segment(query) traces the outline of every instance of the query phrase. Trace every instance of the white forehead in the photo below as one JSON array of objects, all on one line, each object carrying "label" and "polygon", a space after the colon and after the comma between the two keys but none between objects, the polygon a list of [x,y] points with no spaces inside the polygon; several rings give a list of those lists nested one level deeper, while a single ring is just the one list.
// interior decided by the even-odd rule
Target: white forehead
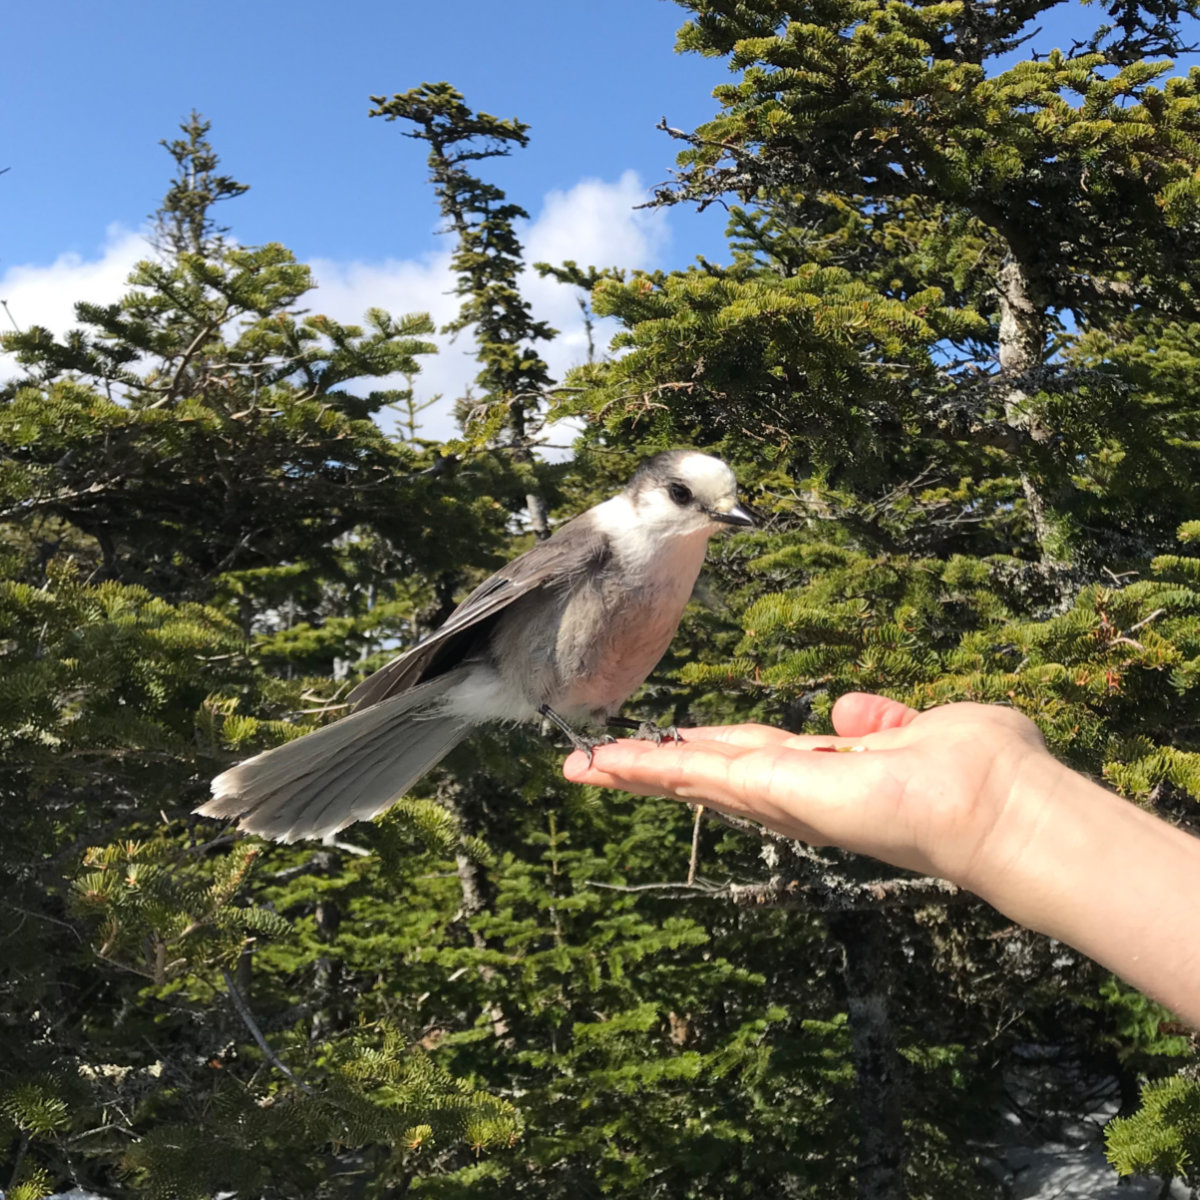
[{"label": "white forehead", "polygon": [[712,494],[722,494],[736,490],[736,479],[733,472],[726,463],[719,459],[699,452],[689,452],[681,456],[676,466],[677,475],[686,480],[696,490]]}]

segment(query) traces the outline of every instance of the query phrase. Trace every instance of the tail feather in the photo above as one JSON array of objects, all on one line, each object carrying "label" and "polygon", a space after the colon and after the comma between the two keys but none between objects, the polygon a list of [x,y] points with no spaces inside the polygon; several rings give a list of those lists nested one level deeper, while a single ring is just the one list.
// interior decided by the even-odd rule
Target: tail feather
[{"label": "tail feather", "polygon": [[457,680],[453,671],[235,766],[212,781],[213,797],[195,810],[203,816],[237,820],[241,830],[287,842],[306,837],[326,837],[354,821],[371,818],[396,801],[470,732],[471,725],[439,711],[438,702]]},{"label": "tail feather", "polygon": [[[419,712],[407,711],[395,716],[396,720],[358,721],[348,730],[339,729],[343,722],[327,727],[347,737],[336,746],[318,744],[304,747],[305,755],[318,755],[306,770],[302,763],[300,750],[288,757],[279,753],[285,746],[268,753],[284,760],[278,763],[262,761],[262,772],[243,770],[258,762],[253,759],[230,772],[236,773],[242,799],[248,794],[265,796],[253,813],[258,820],[270,821],[284,813],[303,813],[314,822],[324,815],[325,801],[333,801],[349,794],[350,801],[366,782],[366,773],[382,760],[386,766],[408,745],[406,731],[420,716]],[[214,781],[214,792],[224,784],[225,775]],[[306,736],[304,742],[317,738],[323,730]],[[399,743],[394,754],[391,745],[394,740]],[[407,719],[397,727],[401,716]]]},{"label": "tail feather", "polygon": [[302,814],[306,826],[333,832],[355,821],[372,818],[401,797],[471,731],[460,719],[413,714],[407,722],[384,730],[361,750],[356,746],[352,772],[340,764],[305,782],[297,794],[288,798],[288,812]]}]

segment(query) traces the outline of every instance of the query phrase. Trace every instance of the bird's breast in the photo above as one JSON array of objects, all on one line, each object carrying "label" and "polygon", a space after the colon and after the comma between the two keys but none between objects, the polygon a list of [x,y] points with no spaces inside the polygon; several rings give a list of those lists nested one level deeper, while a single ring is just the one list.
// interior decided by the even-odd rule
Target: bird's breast
[{"label": "bird's breast", "polygon": [[658,548],[656,555],[640,563],[621,562],[619,545],[611,566],[589,585],[577,588],[564,606],[554,650],[558,668],[558,695],[546,702],[567,717],[600,721],[615,713],[625,701],[644,682],[668,648],[691,595],[704,558],[707,536],[673,538]]}]

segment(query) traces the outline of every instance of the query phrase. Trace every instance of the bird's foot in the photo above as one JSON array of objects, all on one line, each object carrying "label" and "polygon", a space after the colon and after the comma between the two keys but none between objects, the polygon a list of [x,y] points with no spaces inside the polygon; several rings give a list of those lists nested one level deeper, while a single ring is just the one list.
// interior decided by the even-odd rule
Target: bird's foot
[{"label": "bird's foot", "polygon": [[651,721],[638,721],[628,718],[615,717],[609,719],[608,724],[615,727],[631,730],[633,739],[640,740],[653,741],[656,745],[660,745],[667,741],[679,743],[685,740],[674,725],[662,727]]},{"label": "bird's foot", "polygon": [[616,739],[608,735],[592,738],[575,730],[568,722],[547,705],[541,705],[538,710],[540,715],[558,728],[568,740],[574,749],[587,754],[589,768],[592,764],[596,747],[601,745],[613,743]]},{"label": "bird's foot", "polygon": [[684,740],[677,728],[673,725],[662,727],[651,721],[642,721],[633,735],[636,740],[646,740],[653,741],[655,745],[661,745],[665,742],[682,743]]},{"label": "bird's foot", "polygon": [[617,739],[609,735],[604,735],[594,738],[573,731],[570,737],[574,749],[582,751],[587,754],[589,768],[593,762],[595,750],[598,746],[614,743]]}]

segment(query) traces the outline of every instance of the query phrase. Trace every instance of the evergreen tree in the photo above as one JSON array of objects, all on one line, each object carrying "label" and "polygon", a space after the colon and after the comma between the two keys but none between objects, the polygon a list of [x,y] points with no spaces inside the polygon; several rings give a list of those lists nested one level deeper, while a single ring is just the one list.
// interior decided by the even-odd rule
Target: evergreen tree
[{"label": "evergreen tree", "polygon": [[[448,560],[486,553],[504,528],[503,514],[440,468],[434,452],[386,436],[371,418],[402,395],[382,383],[361,396],[346,385],[416,372],[429,320],[370,312],[366,330],[300,311],[310,275],[282,246],[241,247],[215,225],[211,206],[245,187],[219,174],[204,122],[193,115],[169,150],[178,170],[156,219],[156,258],[138,265],[119,304],[78,306],[81,328],[60,341],[39,327],[3,340],[26,372],[0,395],[0,645],[0,802],[7,834],[0,897],[9,931],[0,964],[0,1151],[9,1161],[0,1181],[10,1195],[33,1196],[73,1179],[110,1193],[206,1197],[225,1186],[270,1195],[336,1193],[367,1173],[376,1192],[410,1183],[421,1161],[454,1148],[508,1143],[521,1128],[512,1106],[446,1074],[415,1043],[421,1032],[383,1012],[368,1022],[338,1008],[336,964],[301,952],[310,922],[322,946],[334,922],[320,885],[363,873],[334,855],[232,842],[188,817],[224,762],[303,730],[312,713],[330,710],[329,673],[352,662],[380,625],[414,626]],[[465,846],[444,813],[413,803],[394,817],[389,831],[417,863]],[[482,457],[475,468],[504,496],[504,478]]]},{"label": "evergreen tree", "polygon": [[374,96],[370,115],[408,122],[403,135],[428,143],[430,177],[449,231],[457,238],[450,265],[457,274],[457,294],[464,298],[459,315],[444,332],[473,331],[481,370],[475,379],[482,395],[462,398],[459,409],[465,433],[479,444],[499,443],[530,478],[527,507],[532,529],[540,539],[549,535],[547,504],[536,476],[533,448],[552,384],[547,367],[534,347],[557,334],[547,323],[534,319],[518,287],[525,260],[514,222],[529,216],[519,205],[509,202],[501,188],[474,175],[465,165],[504,156],[528,143],[528,125],[470,109],[457,89],[445,82],[424,85],[390,97]]},{"label": "evergreen tree", "polygon": [[[580,456],[601,471],[617,450],[690,442],[722,449],[770,519],[753,552],[727,555],[720,585],[743,635],[677,640],[680,692],[690,718],[754,717],[818,732],[836,695],[855,688],[881,690],[919,706],[962,698],[1016,704],[1038,720],[1056,753],[1176,819],[1191,820],[1200,791],[1191,669],[1196,635],[1190,526],[1177,529],[1195,504],[1197,411],[1184,378],[1195,362],[1193,265],[1196,77],[1155,84],[1170,69],[1140,56],[1179,48],[1179,10],[1124,6],[1067,52],[1029,44],[1029,60],[1002,68],[1043,6],[824,4],[690,0],[680,48],[728,58],[739,79],[716,90],[723,113],[683,139],[679,178],[660,200],[729,204],[731,262],[600,283],[595,308],[624,322],[620,358],[580,371],[572,382],[591,389],[573,407],[602,421]],[[954,1194],[952,1178],[970,1162],[948,1148],[980,1109],[940,1107],[916,1064],[952,1060],[983,1096],[1017,1038],[1058,1046],[1113,1073],[1132,1102],[1139,1076],[1169,1071],[1188,1046],[1158,1031],[1166,1015],[1076,959],[1066,976],[1041,943],[958,899],[952,908],[894,907],[897,894],[937,905],[935,883],[905,880],[842,855],[770,843],[764,903],[851,910],[827,922],[842,950],[860,1135],[854,1185],[862,1197]]]}]

